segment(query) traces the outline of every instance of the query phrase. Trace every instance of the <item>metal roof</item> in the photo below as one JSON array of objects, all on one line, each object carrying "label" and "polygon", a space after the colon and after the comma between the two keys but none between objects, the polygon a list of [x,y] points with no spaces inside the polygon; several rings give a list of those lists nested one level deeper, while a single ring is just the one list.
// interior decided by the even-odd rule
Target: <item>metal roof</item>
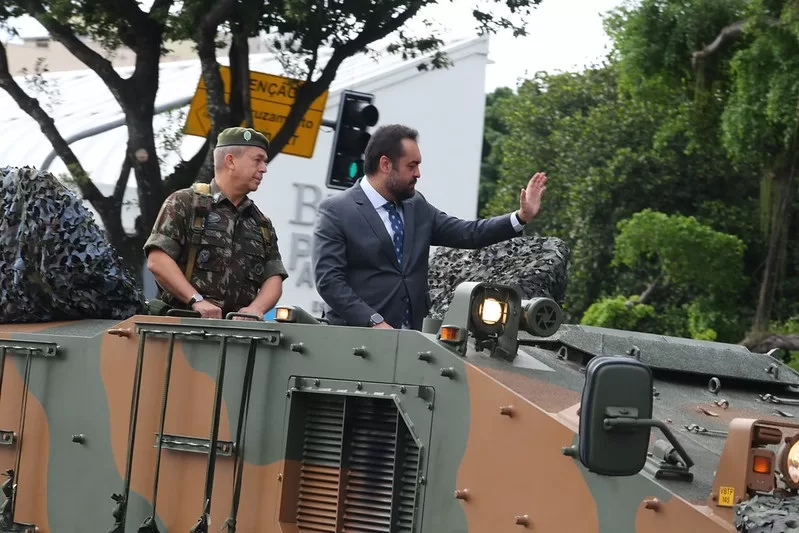
[{"label": "metal roof", "polygon": [[[16,77],[17,82],[32,96],[36,97],[54,120],[61,134],[66,138],[89,128],[124,118],[121,109],[101,79],[91,70],[46,73],[43,77],[52,93],[39,94],[26,85],[23,77]],[[0,92],[0,166],[40,166],[53,149],[36,122],[17,106],[13,99],[4,91]],[[127,131],[123,126],[74,142],[71,146],[84,167],[101,190],[108,194],[117,180],[127,140]],[[336,106],[338,90],[404,71],[413,71],[429,54],[406,60],[396,54],[382,53],[378,56],[362,54],[345,60],[339,68],[327,101],[328,108]],[[156,106],[191,97],[195,90],[201,74],[199,59],[185,61],[163,62],[160,67],[160,85],[156,100]],[[475,47],[479,48],[478,53],[488,53],[488,37],[451,39],[443,48],[453,59],[475,53]],[[276,56],[270,52],[250,55],[250,70],[280,75],[288,75]],[[186,136],[183,141],[182,157],[188,159],[202,144],[202,138]],[[164,157],[163,151],[158,152],[163,159],[162,169],[171,170],[180,158],[174,153]],[[169,126],[169,118],[164,114],[154,117],[153,125],[156,132]],[[57,175],[66,171],[64,166],[57,157],[47,169]],[[129,77],[134,67],[121,67],[116,69],[123,78]],[[330,53],[320,54],[319,65],[325,65]],[[185,118],[170,128],[176,132],[185,123]],[[230,65],[227,56],[218,57],[220,65]]]},{"label": "metal roof", "polygon": [[699,376],[749,380],[786,385],[799,385],[799,373],[790,367],[781,364],[769,355],[750,352],[745,346],[725,343],[590,326],[563,324],[555,334],[546,338],[519,334],[523,342],[558,351],[563,357],[574,360],[580,357],[585,360],[593,356],[610,355],[634,355],[653,369],[668,370],[690,373]]}]

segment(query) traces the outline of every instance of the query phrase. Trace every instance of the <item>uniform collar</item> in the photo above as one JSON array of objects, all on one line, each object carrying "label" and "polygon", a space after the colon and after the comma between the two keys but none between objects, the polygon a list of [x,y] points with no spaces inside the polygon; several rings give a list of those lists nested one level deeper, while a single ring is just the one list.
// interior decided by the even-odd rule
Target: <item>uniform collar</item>
[{"label": "uniform collar", "polygon": [[[220,188],[214,177],[210,183],[210,193],[212,196],[214,204],[218,204],[227,199],[231,206],[235,207]],[[248,208],[252,205],[252,201],[249,196],[245,196],[236,209],[242,211]]]}]

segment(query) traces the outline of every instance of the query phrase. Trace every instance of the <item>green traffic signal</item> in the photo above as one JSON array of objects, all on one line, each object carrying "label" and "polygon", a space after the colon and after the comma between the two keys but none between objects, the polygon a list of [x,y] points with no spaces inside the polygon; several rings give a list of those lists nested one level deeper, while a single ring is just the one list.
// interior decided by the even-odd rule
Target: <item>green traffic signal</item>
[{"label": "green traffic signal", "polygon": [[333,189],[346,189],[352,187],[357,180],[364,175],[364,153],[371,137],[367,129],[376,124],[379,116],[377,109],[373,104],[374,95],[355,91],[344,90],[341,95],[338,118],[337,118],[326,182],[327,187]]}]

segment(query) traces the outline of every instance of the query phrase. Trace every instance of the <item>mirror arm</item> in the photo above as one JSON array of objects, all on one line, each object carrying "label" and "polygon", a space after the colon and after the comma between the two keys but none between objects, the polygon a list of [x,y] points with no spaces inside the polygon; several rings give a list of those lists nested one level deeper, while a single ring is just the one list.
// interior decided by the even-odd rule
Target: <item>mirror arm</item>
[{"label": "mirror arm", "polygon": [[691,459],[686,451],[665,423],[659,420],[647,419],[625,418],[605,418],[604,423],[605,429],[620,428],[636,428],[655,427],[661,430],[661,431],[679,454],[685,463],[687,468],[691,468],[694,464],[693,460]]}]

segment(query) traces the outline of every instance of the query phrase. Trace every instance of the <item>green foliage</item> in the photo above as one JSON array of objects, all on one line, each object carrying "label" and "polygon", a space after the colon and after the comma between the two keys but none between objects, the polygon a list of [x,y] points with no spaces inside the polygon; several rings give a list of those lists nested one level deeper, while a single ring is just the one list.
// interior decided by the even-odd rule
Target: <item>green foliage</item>
[{"label": "green foliage", "polygon": [[[619,233],[616,238],[612,266],[625,267],[634,271],[636,280],[649,280],[645,293],[650,299],[655,298],[657,303],[646,317],[640,316],[635,325],[643,330],[707,340],[733,340],[739,326],[736,314],[730,312],[747,280],[742,274],[744,243],[737,237],[716,231],[700,223],[693,216],[669,215],[646,209],[618,223]],[[642,323],[643,318],[652,319]]]},{"label": "green foliage", "polygon": [[604,298],[592,304],[586,311],[581,321],[582,325],[594,326],[635,331],[641,331],[640,326],[645,321],[654,317],[654,308],[650,305],[640,303],[640,296],[634,295],[629,298],[622,296],[618,296],[611,298]]},{"label": "green foliage", "polygon": [[[799,315],[794,315],[782,321],[777,321],[772,324],[770,330],[775,333],[780,334],[799,334]],[[791,350],[782,350],[784,362],[788,363],[794,369],[799,370],[799,351]]]},{"label": "green foliage", "polygon": [[[777,319],[799,313],[799,254],[792,219],[785,215],[779,222],[773,215],[782,190],[774,180],[793,179],[799,120],[799,6],[795,0],[633,0],[606,15],[605,26],[615,46],[604,64],[576,73],[540,73],[520,86],[517,94],[502,101],[500,115],[509,130],[499,149],[499,180],[481,215],[504,213],[518,205],[518,190],[534,170],[545,170],[550,178],[541,213],[531,225],[534,232],[562,237],[573,247],[566,320],[579,321],[585,312],[596,322],[597,305],[608,306],[620,295],[642,293],[657,278],[656,291],[646,297],[655,314],[636,322],[637,327],[654,332],[736,342],[743,338],[756,311],[760,280],[779,276],[774,314]],[[770,228],[790,224],[788,249],[777,254],[783,261],[764,268]],[[614,262],[613,246],[619,222],[627,219],[628,230],[620,237]]]},{"label": "green foliage", "polygon": [[[759,224],[762,234],[752,238],[751,252],[747,258],[747,271],[757,269],[749,293],[761,282],[767,295],[773,293],[769,285],[774,279],[785,288],[783,272],[790,268],[785,262],[796,240],[770,239],[770,235],[790,223],[792,210],[778,209],[786,190],[792,190],[796,171],[797,133],[799,126],[799,5],[793,0],[642,0],[637,6],[630,3],[607,18],[606,28],[614,40],[616,55],[619,59],[620,85],[638,98],[649,97],[650,91],[664,88],[685,97],[684,108],[694,110],[675,125],[694,131],[692,149],[713,150],[718,161],[734,166],[736,172],[749,182],[758,185],[759,204],[754,205],[746,218]],[[781,305],[766,297],[758,300],[754,323],[757,328],[765,326],[776,307],[778,314]]]},{"label": "green foliage", "polygon": [[[33,16],[56,39],[102,79],[127,116],[128,140],[125,163],[114,191],[124,191],[131,170],[135,176],[141,214],[137,219],[135,235],[123,232],[121,192],[107,198],[91,180],[37,101],[24,98],[21,90],[9,90],[19,106],[36,119],[61,159],[68,161],[76,185],[101,216],[112,243],[129,259],[128,266],[138,271],[141,267],[142,245],[158,214],[158,206],[169,193],[196,180],[210,180],[211,164],[206,144],[187,161],[181,161],[164,180],[159,152],[174,145],[176,137],[170,134],[159,148],[151,117],[158,88],[159,61],[169,42],[193,40],[202,63],[212,127],[208,133],[211,144],[221,127],[237,124],[251,116],[246,90],[247,48],[247,38],[263,33],[268,34],[287,75],[309,81],[301,89],[279,133],[271,139],[270,158],[280,151],[292,136],[303,114],[316,97],[330,87],[342,63],[352,56],[370,52],[370,46],[388,44],[383,39],[396,37],[387,47],[389,52],[409,58],[431,53],[433,58],[418,68],[445,68],[450,62],[439,49],[443,43],[427,20],[417,36],[408,31],[407,22],[416,17],[421,9],[439,0],[388,0],[354,1],[325,4],[312,0],[277,0],[269,2],[250,0],[153,0],[147,9],[140,0],[7,0],[0,3],[0,27],[8,28],[8,20],[25,15]],[[494,33],[503,28],[516,35],[525,35],[525,24],[540,0],[489,1],[484,7],[473,11],[478,33]],[[124,45],[136,54],[135,68],[131,77],[123,79],[112,68],[107,60],[82,41],[87,36],[110,52]],[[225,101],[215,58],[223,38],[232,45],[228,54],[232,68],[231,99]],[[17,87],[6,67],[0,73],[4,88]],[[144,162],[131,162],[139,149],[155,155]],[[6,51],[0,42],[0,55]]]},{"label": "green foliage", "polygon": [[729,64],[734,78],[734,85],[723,115],[723,141],[735,161],[754,161],[759,165],[779,173],[794,163],[799,123],[799,13],[795,4],[789,3],[778,13],[770,13],[760,0],[751,6],[751,18],[745,32],[750,36],[751,44],[737,52]]},{"label": "green foliage", "polygon": [[500,214],[517,206],[519,189],[536,169],[546,171],[550,179],[540,215],[531,225],[535,232],[562,237],[573,248],[567,319],[576,321],[592,302],[607,294],[627,294],[640,290],[642,280],[612,268],[612,246],[619,221],[645,209],[696,216],[715,229],[732,232],[745,242],[756,242],[748,212],[757,206],[753,199],[758,184],[741,177],[706,131],[716,131],[712,117],[704,122],[691,99],[682,92],[662,87],[641,98],[617,86],[619,64],[612,61],[580,73],[540,73],[520,86],[516,96],[502,101],[501,116],[509,131],[501,147],[500,180],[482,215]]},{"label": "green foliage", "polygon": [[[690,89],[695,81],[691,58],[693,53],[714,41],[721,29],[741,18],[749,0],[627,0],[623,5],[607,14],[604,28],[613,41],[615,54],[621,60],[620,83],[629,90],[646,89],[653,81],[655,86],[667,87],[673,90]],[[722,61],[715,60],[704,66],[703,77],[705,82],[712,83],[724,79],[727,65]]]},{"label": "green foliage", "polygon": [[[260,26],[273,37],[273,45],[281,56],[284,65],[298,76],[325,66],[317,64],[320,47],[330,47],[336,50],[348,50],[347,56],[370,51],[369,46],[399,28],[395,38],[387,47],[388,53],[399,54],[405,59],[415,58],[422,54],[432,54],[431,60],[419,68],[423,69],[447,67],[449,60],[439,49],[443,43],[431,21],[422,20],[423,31],[417,34],[404,27],[404,23],[417,15],[422,8],[439,3],[437,0],[381,0],[340,2],[327,5],[314,0],[278,0],[271,2],[252,2],[261,7]],[[510,2],[491,0],[484,4],[485,10],[475,9],[473,15],[478,33],[495,33],[500,30],[510,30],[514,36],[526,35],[526,23],[534,8],[542,0],[521,0]]]},{"label": "green foliage", "polygon": [[504,123],[501,107],[504,102],[515,97],[511,88],[501,87],[486,96],[486,103],[484,119],[484,128],[483,151],[481,159],[480,186],[478,201],[478,212],[482,211],[495,190],[499,176],[499,169],[502,163],[502,146],[509,132],[509,127]]},{"label": "green foliage", "polygon": [[[612,99],[615,92],[613,71],[605,68],[595,68],[579,74],[566,73],[560,74],[537,73],[532,79],[524,81],[518,89],[516,98],[502,100],[497,111],[508,131],[508,136],[500,147],[501,155],[500,178],[493,198],[488,202],[483,215],[503,213],[511,206],[518,206],[519,191],[533,173],[540,170],[546,171],[551,178],[547,186],[547,199],[543,208],[547,214],[542,213],[541,218],[550,217],[550,213],[557,213],[562,206],[560,193],[567,184],[559,179],[558,156],[569,157],[576,145],[571,145],[573,132],[581,128],[590,110],[600,104]],[[566,224],[558,224],[557,217],[547,219],[547,230],[556,233],[566,229]]]},{"label": "green foliage", "polygon": [[722,233],[700,223],[693,216],[670,215],[646,209],[617,224],[620,232],[616,239],[613,266],[623,265],[647,272],[649,276],[663,280],[663,284],[678,285],[700,293],[706,293],[723,300],[733,298],[747,281],[742,274],[744,243],[736,236]]}]

